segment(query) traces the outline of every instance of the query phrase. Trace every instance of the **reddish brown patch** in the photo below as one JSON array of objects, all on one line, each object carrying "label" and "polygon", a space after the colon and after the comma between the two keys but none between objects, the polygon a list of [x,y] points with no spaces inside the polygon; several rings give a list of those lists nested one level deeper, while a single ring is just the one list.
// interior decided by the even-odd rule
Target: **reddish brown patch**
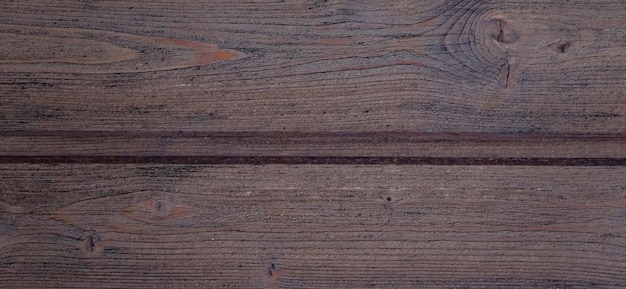
[{"label": "reddish brown patch", "polygon": [[158,43],[176,46],[179,48],[187,48],[195,51],[195,57],[182,64],[184,66],[201,66],[223,61],[235,60],[243,58],[245,54],[234,50],[226,49],[221,49],[214,45],[191,41],[186,40],[152,37],[152,40]]},{"label": "reddish brown patch", "polygon": [[279,269],[277,265],[273,263],[268,266],[266,273],[267,275],[268,285],[272,288],[276,288],[276,284],[281,275],[283,274],[283,270]]},{"label": "reddish brown patch", "polygon": [[321,44],[332,45],[343,45],[351,43],[352,42],[348,39],[344,38],[324,38],[326,39],[321,39],[320,42]]},{"label": "reddish brown patch", "polygon": [[214,45],[188,40],[154,37],[96,30],[82,29],[52,28],[40,28],[28,26],[8,26],[4,28],[12,27],[21,33],[0,33],[0,42],[8,43],[0,48],[0,71],[9,72],[41,72],[94,74],[115,73],[136,73],[154,71],[161,71],[207,65],[222,61],[236,60],[245,57],[244,53],[227,49],[222,49]]},{"label": "reddish brown patch", "polygon": [[603,20],[601,19],[597,21],[593,21],[602,26],[626,26],[626,20]]}]

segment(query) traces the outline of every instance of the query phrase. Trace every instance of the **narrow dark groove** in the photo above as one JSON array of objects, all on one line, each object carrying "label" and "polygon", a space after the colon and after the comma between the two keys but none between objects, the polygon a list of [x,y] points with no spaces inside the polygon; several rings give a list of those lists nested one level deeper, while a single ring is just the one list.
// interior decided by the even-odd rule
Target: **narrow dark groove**
[{"label": "narrow dark groove", "polygon": [[287,164],[297,165],[302,164],[364,165],[489,165],[512,166],[626,166],[626,158],[503,158],[423,157],[330,157],[308,156],[0,156],[0,163],[29,163],[33,164],[56,163],[81,164],[209,164],[242,165]]},{"label": "narrow dark groove", "polygon": [[237,139],[241,138],[270,139],[295,138],[334,139],[339,138],[359,138],[393,140],[401,139],[427,142],[432,141],[486,141],[491,142],[514,141],[547,141],[580,140],[584,141],[617,140],[622,140],[626,142],[626,133],[577,134],[559,133],[529,133],[521,132],[517,133],[487,132],[429,132],[407,131],[336,131],[330,132],[324,131],[294,132],[284,131],[127,131],[123,130],[107,131],[48,130],[0,130],[0,137],[54,137],[70,139],[109,138],[117,137],[130,138],[227,138]]}]

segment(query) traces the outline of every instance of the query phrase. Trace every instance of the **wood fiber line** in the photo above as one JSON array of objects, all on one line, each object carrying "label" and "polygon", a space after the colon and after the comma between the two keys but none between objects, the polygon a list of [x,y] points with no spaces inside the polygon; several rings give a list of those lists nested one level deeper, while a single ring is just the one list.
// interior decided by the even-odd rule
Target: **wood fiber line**
[{"label": "wood fiber line", "polygon": [[302,132],[325,131],[394,131],[492,133],[623,134],[626,123],[626,59],[624,55],[626,44],[625,2],[621,0],[581,1],[520,1],[508,0],[402,1],[308,1],[171,1],[163,4],[146,1],[106,1],[35,0],[15,2],[4,1],[0,10],[0,130],[193,131],[279,131]]},{"label": "wood fiber line", "polygon": [[262,166],[151,165],[1,164],[0,175],[5,180],[0,185],[0,287],[7,288],[158,288],[483,288],[521,287],[550,288],[620,288],[626,283],[625,168],[591,167],[397,166],[270,165]]},{"label": "wood fiber line", "polygon": [[4,131],[0,133],[3,143],[0,147],[0,154],[7,157],[24,156],[92,156],[109,157],[132,156],[147,157],[151,156],[190,157],[199,156],[208,157],[238,156],[251,157],[384,157],[441,158],[552,158],[626,158],[626,136],[622,134],[590,134],[582,135],[548,134],[444,133],[390,132],[243,132],[169,131],[154,132],[144,131]]},{"label": "wood fiber line", "polygon": [[20,163],[43,164],[49,163],[80,164],[215,164],[232,165],[236,164],[245,165],[290,164],[294,165],[299,164],[372,165],[474,165],[482,166],[487,165],[512,166],[626,166],[626,158],[503,158],[423,157],[349,157],[295,156],[166,156],[157,156],[0,156],[0,163]]}]

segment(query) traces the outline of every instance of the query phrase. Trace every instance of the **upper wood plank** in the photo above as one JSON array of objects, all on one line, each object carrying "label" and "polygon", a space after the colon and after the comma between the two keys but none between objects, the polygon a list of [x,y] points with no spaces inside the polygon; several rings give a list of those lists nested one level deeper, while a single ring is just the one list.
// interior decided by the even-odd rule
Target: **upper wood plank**
[{"label": "upper wood plank", "polygon": [[625,133],[626,124],[626,21],[626,3],[620,0],[582,1],[514,1],[190,1],[3,1],[0,10],[0,131],[10,130],[135,131],[358,131],[362,132],[395,131],[438,132],[606,134]]}]

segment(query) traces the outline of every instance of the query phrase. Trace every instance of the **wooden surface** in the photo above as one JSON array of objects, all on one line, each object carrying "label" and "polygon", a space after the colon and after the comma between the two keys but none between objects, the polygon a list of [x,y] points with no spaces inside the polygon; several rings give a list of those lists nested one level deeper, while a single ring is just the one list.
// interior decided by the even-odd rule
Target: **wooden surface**
[{"label": "wooden surface", "polygon": [[554,167],[339,165],[216,165],[212,166],[182,165],[21,164],[0,166],[2,175],[12,180],[0,187],[4,193],[0,205],[3,211],[0,273],[6,286],[31,288],[44,287],[155,288],[159,287],[220,288],[322,288],[511,287],[557,288],[622,287],[626,282],[626,226],[626,167]]},{"label": "wooden surface", "polygon": [[625,132],[626,104],[624,93],[626,66],[626,9],[624,1],[555,1],[273,1],[173,1],[158,3],[151,1],[3,1],[0,14],[2,118],[2,130],[49,130],[96,131],[100,130],[161,131],[378,131],[612,134]]},{"label": "wooden surface", "polygon": [[626,288],[626,1],[523,1],[503,0],[407,1],[294,0],[290,1],[217,1],[207,0],[139,1],[0,0],[0,288]]}]

